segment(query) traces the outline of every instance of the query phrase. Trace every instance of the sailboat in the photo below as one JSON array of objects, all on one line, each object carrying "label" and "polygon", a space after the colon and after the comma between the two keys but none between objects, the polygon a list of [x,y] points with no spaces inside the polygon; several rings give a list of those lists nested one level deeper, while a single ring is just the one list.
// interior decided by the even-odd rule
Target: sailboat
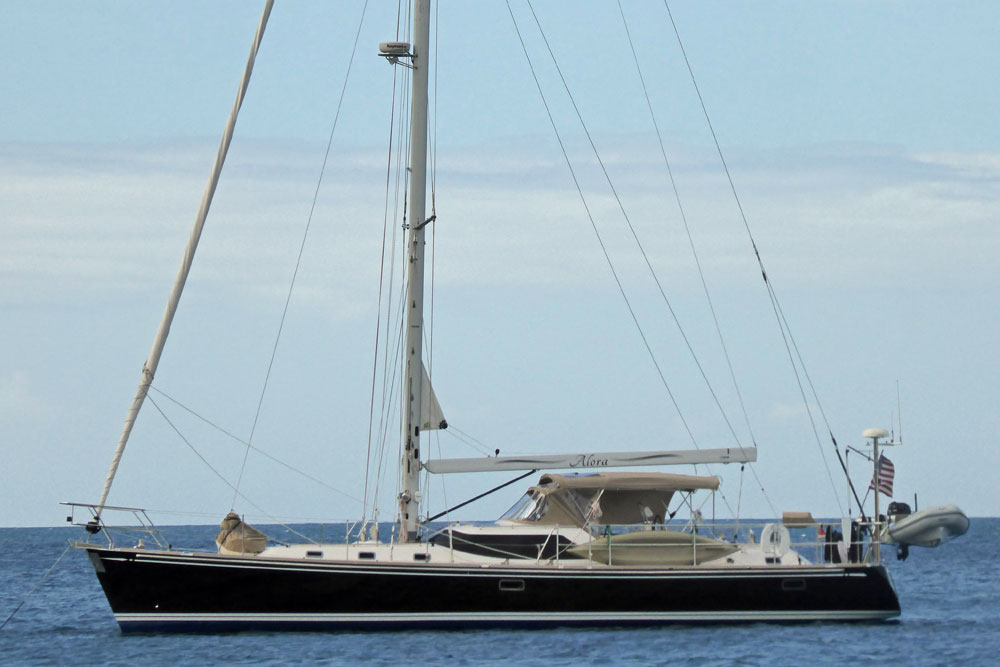
[{"label": "sailboat", "polygon": [[[529,456],[491,456],[474,459],[431,459],[422,445],[429,431],[448,428],[424,364],[424,233],[435,217],[426,215],[428,74],[432,67],[429,36],[431,0],[414,1],[412,43],[384,42],[379,55],[412,71],[409,165],[410,179],[402,437],[396,530],[388,542],[372,531],[346,543],[273,544],[234,513],[224,520],[216,551],[174,550],[145,519],[144,511],[106,504],[124,447],[153,380],[206,217],[271,6],[268,1],[179,274],[132,403],[99,502],[86,505],[88,539],[73,544],[87,554],[122,631],[239,630],[251,628],[279,630],[650,625],[679,622],[888,620],[900,613],[897,594],[878,552],[879,530],[867,524],[868,549],[851,548],[845,559],[812,558],[792,544],[792,532],[816,523],[797,515],[762,526],[758,532],[739,524],[728,534],[698,520],[694,496],[717,493],[721,480],[714,476],[607,469],[755,462],[756,447],[652,451],[594,452]],[[494,524],[451,524],[434,531],[421,513],[421,473],[544,471],[541,476],[509,511]],[[150,539],[127,544],[113,538],[106,514],[117,511],[130,512],[142,521]],[[692,518],[685,530],[672,529],[669,521],[679,505],[690,509]],[[848,530],[843,545],[856,547],[864,531]]]}]

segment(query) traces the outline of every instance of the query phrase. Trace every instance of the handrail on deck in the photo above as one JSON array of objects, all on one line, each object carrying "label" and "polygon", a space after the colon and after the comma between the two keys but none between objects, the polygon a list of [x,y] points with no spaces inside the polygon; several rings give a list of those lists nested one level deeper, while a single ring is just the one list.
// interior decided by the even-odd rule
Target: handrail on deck
[{"label": "handrail on deck", "polygon": [[[169,549],[170,545],[164,539],[161,532],[149,517],[145,509],[130,507],[105,505],[102,507],[96,504],[63,501],[59,504],[71,507],[70,514],[66,519],[71,525],[83,527],[88,532],[87,543],[92,536],[103,532],[110,548],[116,548],[114,533],[137,534],[147,536],[159,549]],[[122,525],[108,524],[105,520],[105,512],[114,512],[131,514],[137,525]],[[76,511],[80,508],[86,508],[90,515],[90,519],[84,522],[76,520]],[[138,543],[143,544],[142,537]]]}]

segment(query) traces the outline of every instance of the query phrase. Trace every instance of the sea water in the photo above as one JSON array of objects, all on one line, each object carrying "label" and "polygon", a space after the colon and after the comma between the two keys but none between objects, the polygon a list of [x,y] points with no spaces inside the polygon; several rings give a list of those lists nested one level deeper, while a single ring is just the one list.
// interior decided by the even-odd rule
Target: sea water
[{"label": "sea water", "polygon": [[[82,528],[0,528],[0,624],[24,600],[23,606],[0,632],[0,664],[140,665],[328,663],[333,664],[512,664],[537,665],[622,664],[773,665],[799,664],[1000,665],[1000,580],[995,571],[1000,550],[1000,518],[976,518],[965,536],[936,549],[911,548],[909,560],[895,561],[893,548],[886,549],[887,563],[903,608],[900,619],[888,622],[844,624],[839,623],[682,625],[640,629],[583,629],[306,633],[240,633],[212,635],[121,634],[85,554],[72,549],[30,597],[24,599],[66,548],[68,539],[85,539]],[[217,531],[213,526],[182,526],[163,529],[176,548],[208,547]],[[290,540],[278,530],[268,534]],[[331,538],[335,531],[328,527],[324,537]],[[303,529],[315,535],[318,526]]]}]

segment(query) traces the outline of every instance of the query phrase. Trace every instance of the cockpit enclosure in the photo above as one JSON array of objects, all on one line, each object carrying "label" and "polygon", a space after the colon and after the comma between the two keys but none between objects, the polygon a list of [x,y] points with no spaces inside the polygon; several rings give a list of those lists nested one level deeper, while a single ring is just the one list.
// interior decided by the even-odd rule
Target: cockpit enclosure
[{"label": "cockpit enclosure", "polygon": [[713,476],[700,476],[659,473],[604,472],[562,475],[558,474],[546,474],[512,507],[500,519],[509,521],[537,525],[571,525],[583,528],[594,525],[617,525],[661,523],[669,512],[669,504],[675,492],[691,492],[702,489],[718,490],[720,478]]}]

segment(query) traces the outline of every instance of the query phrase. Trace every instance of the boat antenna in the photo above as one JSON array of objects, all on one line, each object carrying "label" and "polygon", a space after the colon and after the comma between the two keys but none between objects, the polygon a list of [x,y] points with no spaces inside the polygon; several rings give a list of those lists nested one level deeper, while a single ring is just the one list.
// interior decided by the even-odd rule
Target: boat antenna
[{"label": "boat antenna", "polygon": [[903,443],[903,433],[901,417],[901,408],[900,393],[899,382],[898,378],[896,382],[897,396],[897,416],[899,431],[899,437],[898,442],[901,446]]}]

